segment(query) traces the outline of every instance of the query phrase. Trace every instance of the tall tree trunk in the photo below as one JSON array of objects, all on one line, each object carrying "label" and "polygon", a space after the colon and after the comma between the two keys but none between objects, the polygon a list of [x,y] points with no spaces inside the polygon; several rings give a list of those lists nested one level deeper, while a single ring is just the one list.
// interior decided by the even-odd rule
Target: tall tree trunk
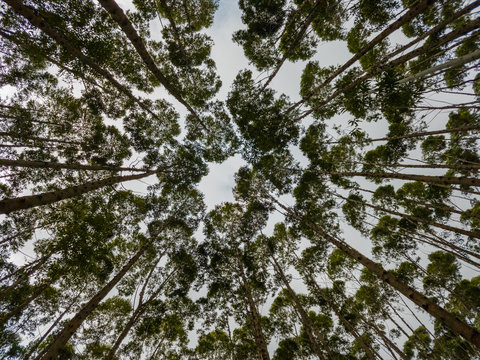
[{"label": "tall tree trunk", "polygon": [[438,65],[429,68],[407,77],[399,81],[400,84],[410,82],[408,81],[417,80],[427,76],[427,75],[436,73],[439,71],[446,69],[450,69],[454,68],[459,67],[467,63],[471,62],[480,58],[480,50],[476,50],[466,55],[459,57]]},{"label": "tall tree trunk", "polygon": [[85,319],[96,309],[99,304],[118,283],[143,254],[151,245],[155,238],[152,238],[137,251],[137,252],[123,267],[96,295],[92,297],[72,319],[68,321],[52,342],[46,349],[45,353],[42,357],[43,360],[50,360],[57,359],[60,350],[64,347],[71,337],[82,324]]},{"label": "tall tree trunk", "polygon": [[41,267],[50,258],[53,253],[53,251],[46,255],[44,256],[38,260],[36,264],[32,266],[21,274],[13,283],[6,288],[2,288],[2,292],[0,295],[0,299],[6,299],[15,289],[21,282],[31,275]]},{"label": "tall tree trunk", "polygon": [[[426,136],[443,134],[447,133],[460,132],[474,130],[480,130],[480,126],[476,125],[467,125],[469,126],[464,126],[450,129],[446,129],[431,131],[416,132],[404,135],[398,136],[384,137],[371,139],[367,139],[363,142],[367,143],[369,142],[388,141],[402,139],[406,139]],[[336,144],[341,143],[338,141],[331,141],[326,144]],[[353,143],[357,144],[360,142],[355,142]]]},{"label": "tall tree trunk", "polygon": [[[346,198],[340,195],[335,193],[334,195],[338,197],[347,201],[358,203],[362,204],[373,209],[382,211],[389,214],[394,215],[408,219],[414,222],[418,222],[423,224],[432,226],[460,234],[471,237],[478,238],[480,239],[480,233],[466,230],[435,222],[431,221],[418,217],[406,214],[391,210],[386,209],[382,207],[370,204],[366,202],[359,201]],[[479,257],[478,255],[472,252],[473,256]]]},{"label": "tall tree trunk", "polygon": [[344,64],[324,80],[321,84],[317,86],[304,98],[292,106],[293,109],[304,102],[309,100],[313,95],[326,86],[369,51],[376,45],[386,38],[395,31],[424,11],[432,4],[436,1],[433,0],[421,0],[423,1],[416,2],[414,6],[409,9],[406,13],[390,25],[369,42]]},{"label": "tall tree trunk", "polygon": [[299,216],[288,207],[271,197],[274,202],[298,221],[303,223],[312,230],[320,235],[327,241],[341,250],[351,258],[357,261],[369,270],[378,276],[378,278],[391,286],[449,328],[455,333],[461,336],[473,345],[480,346],[480,333],[478,330],[459,319],[453,314],[436,304],[435,302],[400,280],[390,272],[386,270],[379,264],[374,262],[346,243],[335,238],[324,232],[321,228]]},{"label": "tall tree trunk", "polygon": [[37,168],[64,169],[79,170],[86,170],[103,171],[101,170],[119,172],[124,171],[145,172],[147,169],[142,169],[126,167],[120,167],[104,165],[87,165],[71,163],[62,163],[42,161],[16,160],[6,159],[0,159],[0,166],[18,167]]},{"label": "tall tree trunk", "polygon": [[376,173],[355,171],[347,172],[336,172],[332,171],[327,172],[311,170],[305,170],[308,171],[324,174],[351,177],[358,176],[363,177],[390,179],[395,179],[417,181],[424,182],[430,184],[441,184],[445,185],[454,184],[468,186],[480,186],[480,179],[478,178],[461,177],[445,176],[436,176],[418,175],[412,174],[390,173]]},{"label": "tall tree trunk", "polygon": [[[73,300],[62,313],[56,319],[48,329],[36,343],[30,349],[26,355],[25,354],[24,360],[28,360],[31,356],[36,350],[40,344],[42,344],[49,335],[58,324],[63,318],[70,310],[74,304]],[[41,356],[43,354],[44,350],[42,350],[35,359],[39,359]]]},{"label": "tall tree trunk", "polygon": [[46,205],[81,195],[103,187],[119,183],[143,178],[156,173],[156,171],[150,171],[142,174],[123,176],[117,176],[111,177],[101,180],[89,182],[79,185],[41,194],[1,200],[0,203],[0,214],[7,214],[14,211]]},{"label": "tall tree trunk", "polygon": [[[152,302],[161,292],[165,284],[174,272],[173,270],[159,286],[155,292],[150,296],[148,300],[144,302],[140,299],[136,310],[132,314],[122,331],[117,338],[104,360],[113,360],[121,344],[131,329],[142,315],[144,314],[148,307]],[[143,298],[143,293],[142,293],[140,297]],[[144,287],[142,290],[146,289]]]},{"label": "tall tree trunk", "polygon": [[13,317],[18,315],[31,303],[36,299],[49,287],[53,280],[50,280],[38,286],[34,291],[32,295],[31,295],[24,301],[14,309],[9,312],[5,314],[0,315],[0,329],[2,329],[7,322]]},{"label": "tall tree trunk", "polygon": [[302,26],[290,45],[279,62],[276,66],[274,70],[268,78],[260,91],[264,91],[269,84],[274,78],[277,74],[288,57],[302,39],[307,31],[324,1],[325,0],[317,0],[310,13],[305,20]]},{"label": "tall tree trunk", "polygon": [[0,136],[4,136],[17,139],[24,140],[29,140],[43,142],[52,143],[56,143],[70,145],[82,145],[82,143],[73,141],[64,140],[56,139],[52,139],[41,137],[29,136],[25,136],[21,134],[17,134],[13,132],[8,132],[0,131]]},{"label": "tall tree trunk", "polygon": [[43,17],[36,15],[34,11],[23,4],[22,0],[5,0],[6,3],[10,5],[17,14],[27,19],[33,26],[38,28],[50,37],[69,53],[91,68],[97,73],[106,79],[118,90],[140,106],[144,110],[160,121],[162,120],[155,114],[151,111],[149,107],[136,97],[133,94],[127,87],[119,83],[110,72],[101,68],[93,59],[83,54],[80,49],[52,27]]},{"label": "tall tree trunk", "polygon": [[331,359],[333,356],[328,345],[325,340],[325,338],[316,328],[310,319],[307,313],[301,304],[296,294],[291,287],[284,273],[273,254],[270,251],[270,255],[275,269],[278,274],[282,280],[288,292],[293,300],[295,308],[300,316],[300,319],[314,351],[317,356],[321,359],[325,359],[320,347],[315,338],[315,336],[320,340],[327,351]]},{"label": "tall tree trunk", "polygon": [[183,98],[179,92],[169,81],[157,66],[145,46],[143,39],[138,34],[132,24],[123,11],[114,0],[98,0],[102,6],[118,24],[130,41],[150,71],[172,96],[188,109],[188,110],[203,127],[206,128],[199,116],[195,111]]},{"label": "tall tree trunk", "polygon": [[426,43],[414,50],[387,63],[378,62],[373,66],[371,71],[363,75],[352,81],[347,85],[340,89],[335,90],[332,94],[325,99],[316,103],[313,108],[305,112],[294,120],[294,122],[298,122],[316,110],[321,108],[329,103],[341,94],[354,88],[363,82],[375,76],[380,74],[384,71],[394,68],[412,59],[433,49],[456,39],[476,29],[480,26],[480,19],[478,18],[463,24],[449,33],[433,41]]},{"label": "tall tree trunk", "polygon": [[270,358],[265,338],[262,329],[260,316],[257,309],[249,286],[248,281],[245,275],[244,268],[242,264],[241,259],[237,258],[238,267],[242,282],[245,292],[247,299],[248,304],[252,318],[253,329],[255,342],[257,346],[257,351],[260,359],[265,360],[270,360]]},{"label": "tall tree trunk", "polygon": [[[307,277],[309,282],[313,285],[316,290],[318,294],[329,306],[331,308],[342,324],[358,342],[364,351],[366,355],[369,360],[376,360],[375,356],[372,350],[365,342],[352,324],[350,324],[340,312],[339,308],[337,306],[323,291],[315,280],[311,274],[305,274]],[[376,357],[381,358],[378,352]]]}]

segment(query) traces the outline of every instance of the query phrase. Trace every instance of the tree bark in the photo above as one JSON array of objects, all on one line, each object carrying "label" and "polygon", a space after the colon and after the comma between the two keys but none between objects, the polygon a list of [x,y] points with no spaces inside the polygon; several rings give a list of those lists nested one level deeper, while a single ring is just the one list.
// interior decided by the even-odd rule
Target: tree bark
[{"label": "tree bark", "polygon": [[375,173],[355,171],[349,172],[322,172],[321,170],[317,171],[313,170],[313,172],[323,173],[324,174],[351,177],[357,176],[374,178],[395,179],[417,181],[419,181],[431,184],[444,184],[442,185],[454,184],[468,186],[480,186],[480,179],[478,178],[461,177],[445,176],[436,176],[418,175],[412,174],[390,173]]},{"label": "tree bark", "polygon": [[71,163],[62,163],[42,161],[16,160],[6,159],[0,159],[0,166],[18,167],[37,168],[64,169],[79,170],[90,170],[99,171],[103,170],[108,171],[113,171],[117,172],[126,171],[145,172],[147,169],[142,169],[126,167],[119,167],[104,165],[87,165]]},{"label": "tree bark", "polygon": [[[467,131],[474,130],[480,130],[480,126],[476,125],[467,125],[469,126],[464,126],[456,128],[431,131],[416,132],[400,136],[385,137],[379,138],[369,139],[365,139],[365,143],[371,142],[384,141],[413,138],[426,136],[443,134],[447,133]],[[336,144],[341,143],[338,141],[331,141],[326,144]],[[355,142],[356,144],[360,142]]]},{"label": "tree bark", "polygon": [[[108,353],[104,360],[113,360],[118,349],[125,338],[128,334],[131,329],[135,324],[139,318],[145,312],[152,301],[157,297],[167,281],[173,273],[173,270],[159,286],[157,290],[151,295],[147,301],[143,302],[141,299],[137,308],[132,314],[125,326]],[[143,292],[140,296],[140,298],[143,298]],[[144,290],[145,288],[141,289]]]},{"label": "tree bark", "polygon": [[123,267],[95,296],[91,298],[85,306],[70,320],[66,324],[53,341],[46,349],[45,353],[42,357],[43,360],[50,360],[57,359],[60,350],[64,347],[71,337],[82,324],[85,319],[96,309],[99,304],[108,294],[113,288],[125,275],[136,262],[151,245],[155,239],[153,237],[137,251],[137,252]]},{"label": "tree bark", "polygon": [[402,64],[416,57],[437,47],[454,40],[476,29],[480,26],[480,19],[478,18],[463,24],[443,37],[428,43],[423,44],[422,46],[414,50],[387,63],[378,63],[373,66],[371,71],[361,76],[344,87],[336,90],[324,100],[321,101],[312,108],[293,120],[294,122],[298,122],[315,111],[315,109],[319,109],[328,104],[334,99],[343,93],[354,88],[363,82],[387,70]]},{"label": "tree bark", "polygon": [[0,316],[0,329],[4,327],[4,326],[9,320],[15,316],[20,314],[28,305],[36,299],[50,286],[51,282],[53,282],[54,281],[50,280],[38,286],[38,288],[34,291],[32,295],[14,309],[7,313]]},{"label": "tree bark", "polygon": [[189,112],[206,128],[199,116],[195,111],[183,98],[178,91],[169,81],[157,66],[146,48],[143,40],[139,35],[123,11],[114,0],[98,0],[102,6],[118,24],[130,41],[148,68],[157,79],[167,90],[177,100],[186,107]]},{"label": "tree bark", "polygon": [[327,85],[339,75],[343,73],[348,68],[374,47],[391,34],[418,15],[427,9],[427,7],[434,3],[434,0],[421,0],[411,8],[402,16],[390,25],[369,42],[352,57],[319,85],[312,90],[310,94],[292,106],[292,109],[304,102],[309,100],[317,91]]},{"label": "tree bark", "polygon": [[73,141],[54,139],[45,138],[41,137],[29,136],[23,136],[22,134],[18,134],[11,132],[4,132],[0,131],[0,136],[5,136],[17,139],[24,140],[29,140],[43,142],[52,143],[56,143],[70,145],[82,145],[82,143]]},{"label": "tree bark", "polygon": [[374,262],[355,249],[347,244],[324,232],[321,228],[299,216],[288,207],[278,202],[275,198],[271,197],[272,201],[274,202],[298,221],[303,223],[321,236],[327,241],[341,250],[351,258],[357,261],[372,272],[376,274],[378,278],[391,286],[442,323],[473,345],[480,346],[480,333],[478,330],[459,319],[454,315],[435,303],[432,299],[428,298],[410,286],[404,283],[391,273],[383,268],[380,264]]},{"label": "tree bark", "polygon": [[101,180],[89,182],[83,184],[62,189],[56,191],[48,192],[36,195],[25,196],[16,198],[5,199],[0,201],[0,214],[7,214],[13,211],[47,205],[53,203],[81,195],[106,186],[142,178],[149,176],[157,172],[155,171],[150,171],[142,174],[123,176],[117,176],[111,177]]},{"label": "tree bark", "polygon": [[67,40],[63,35],[58,32],[43,18],[37,15],[28,7],[23,4],[22,0],[5,0],[17,14],[25,18],[34,26],[41,30],[50,37],[68,52],[75,57],[88,66],[101,76],[105,78],[118,90],[140,106],[144,110],[160,121],[162,120],[148,108],[141,100],[134,96],[132,92],[125,86],[119,83],[110,72],[101,68],[94,60],[84,54],[74,45]]},{"label": "tree bark", "polygon": [[305,20],[300,30],[294,39],[292,43],[284,54],[282,58],[276,66],[274,70],[265,83],[260,91],[264,91],[269,84],[275,77],[290,54],[300,41],[301,41],[313,20],[323,1],[324,0],[317,0],[316,3],[310,13]]},{"label": "tree bark", "polygon": [[300,316],[300,319],[304,327],[306,333],[314,351],[317,356],[321,359],[325,359],[320,347],[315,338],[316,335],[320,341],[327,351],[330,358],[333,355],[330,350],[327,344],[323,335],[316,328],[310,319],[307,313],[301,304],[296,294],[291,287],[284,273],[273,254],[270,251],[270,256],[272,260],[274,267],[276,271],[279,275],[283,282],[288,292],[292,298],[294,303],[294,306]]},{"label": "tree bark", "polygon": [[[335,193],[335,197],[336,196],[347,201],[358,203],[362,204],[373,209],[385,212],[394,215],[408,219],[414,222],[418,222],[423,224],[432,226],[467,236],[476,238],[480,239],[480,233],[470,231],[462,229],[439,223],[431,221],[418,217],[411,215],[406,214],[391,210],[386,209],[382,207],[370,204],[366,202],[362,202],[346,198],[340,195]],[[479,256],[474,253],[473,254],[477,257]]]},{"label": "tree bark", "polygon": [[[368,345],[365,343],[352,324],[349,323],[340,312],[338,308],[331,299],[330,299],[325,295],[320,287],[315,280],[312,275],[307,274],[309,281],[313,284],[319,295],[323,300],[327,302],[327,303],[334,312],[339,319],[342,324],[352,335],[358,342],[364,351],[366,355],[369,360],[374,360],[376,359],[374,354]],[[376,357],[381,358],[378,353]]]},{"label": "tree bark", "polygon": [[268,350],[261,326],[260,316],[257,309],[251,293],[241,260],[237,258],[239,272],[241,276],[242,284],[244,288],[247,299],[248,304],[252,318],[253,329],[255,342],[257,346],[257,351],[260,359],[265,360],[270,360]]},{"label": "tree bark", "polygon": [[476,50],[468,54],[446,62],[422,71],[407,77],[397,82],[401,84],[414,80],[420,79],[428,75],[444,69],[454,68],[459,67],[469,62],[471,62],[479,58],[480,58],[480,50]]}]

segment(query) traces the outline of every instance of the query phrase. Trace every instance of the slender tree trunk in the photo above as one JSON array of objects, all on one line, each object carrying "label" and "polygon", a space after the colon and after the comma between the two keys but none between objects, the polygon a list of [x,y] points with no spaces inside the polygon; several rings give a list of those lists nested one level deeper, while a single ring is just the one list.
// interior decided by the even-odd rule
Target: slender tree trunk
[{"label": "slender tree trunk", "polygon": [[[42,344],[52,331],[58,324],[69,311],[74,304],[73,300],[68,307],[59,315],[53,323],[43,335],[35,344],[32,348],[30,348],[29,352],[25,355],[24,360],[28,360],[31,356],[36,350],[40,344]],[[40,357],[44,350],[43,350],[37,355],[36,359],[40,358]]]},{"label": "slender tree trunk", "polygon": [[441,70],[454,68],[459,67],[467,63],[471,62],[480,58],[480,50],[476,50],[468,54],[435,66],[412,75],[405,78],[399,81],[400,84],[410,82],[408,81],[416,80],[420,79],[430,74],[433,74]]},{"label": "slender tree trunk", "polygon": [[6,299],[16,288],[20,283],[31,275],[41,267],[50,257],[53,253],[52,251],[51,253],[46,256],[43,257],[33,266],[20,275],[17,280],[14,281],[14,283],[5,288],[2,289],[2,293],[0,295],[0,299]]},{"label": "slender tree trunk", "polygon": [[[376,360],[375,356],[372,350],[364,341],[361,336],[356,330],[354,326],[348,322],[340,312],[338,308],[330,298],[323,293],[323,291],[315,280],[312,275],[306,274],[309,281],[314,287],[319,295],[329,306],[333,310],[335,314],[343,325],[352,335],[358,342],[364,351],[366,355],[369,360]],[[381,358],[378,353],[376,357]]]},{"label": "slender tree trunk", "polygon": [[391,179],[409,180],[414,181],[419,181],[431,184],[444,184],[442,185],[454,184],[468,186],[480,186],[480,179],[478,178],[461,177],[445,176],[436,176],[418,175],[412,174],[390,173],[376,173],[355,171],[349,172],[325,172],[312,170],[315,172],[323,174],[351,177],[358,176],[363,177]]},{"label": "slender tree trunk", "polygon": [[324,1],[325,0],[317,0],[309,15],[308,15],[299,31],[293,41],[288,48],[284,54],[282,58],[276,66],[274,70],[268,78],[260,91],[264,91],[269,84],[274,78],[277,74],[288,57],[302,39],[304,36],[315,17],[317,13]]},{"label": "slender tree trunk", "polygon": [[123,341],[140,317],[144,314],[148,307],[152,302],[159,294],[163,288],[165,284],[174,272],[172,271],[160,285],[153,295],[151,295],[147,301],[143,302],[141,300],[136,310],[132,314],[125,326],[108,353],[104,360],[113,360],[119,348]]},{"label": "slender tree trunk", "polygon": [[320,340],[327,351],[330,358],[333,356],[327,344],[323,335],[316,328],[310,319],[307,313],[301,304],[296,294],[291,287],[280,266],[272,253],[269,253],[276,271],[279,275],[283,282],[288,292],[293,300],[294,306],[300,316],[299,316],[314,351],[317,356],[321,359],[325,359],[320,347],[315,338],[315,336]]},{"label": "slender tree trunk", "polygon": [[53,281],[53,280],[46,282],[38,286],[31,296],[30,296],[23,302],[14,309],[7,313],[0,316],[0,329],[4,327],[4,326],[9,320],[15,316],[20,314],[25,308],[42,294],[50,285]]},{"label": "slender tree trunk", "polygon": [[309,100],[313,95],[333,81],[337,77],[369,51],[395,31],[407,23],[427,9],[430,5],[434,3],[434,0],[423,0],[418,2],[402,16],[390,25],[369,42],[352,57],[319,85],[312,90],[309,95],[308,95],[300,101],[292,106],[293,109],[304,102]]},{"label": "slender tree trunk", "polygon": [[480,19],[478,18],[463,24],[446,35],[434,41],[426,43],[418,48],[385,64],[380,62],[374,65],[371,72],[367,73],[352,81],[344,87],[335,91],[329,96],[326,99],[319,102],[311,109],[305,112],[293,121],[298,122],[316,110],[321,108],[329,103],[341,94],[354,88],[363,82],[387,70],[391,69],[433,49],[456,39],[468,33],[473,30],[476,30],[480,25]]},{"label": "slender tree trunk", "polygon": [[64,347],[71,337],[82,324],[87,317],[96,309],[99,304],[118,283],[138,260],[151,245],[155,239],[153,237],[137,251],[137,252],[123,267],[95,296],[91,298],[89,302],[83,306],[81,310],[70,320],[65,325],[52,342],[46,349],[47,349],[45,353],[42,357],[43,360],[50,360],[57,359],[60,350]]},{"label": "slender tree trunk", "polygon": [[139,35],[123,11],[114,0],[98,0],[102,6],[110,15],[114,21],[116,21],[130,41],[150,71],[172,96],[188,109],[188,110],[199,122],[206,130],[206,128],[199,116],[195,111],[183,98],[179,92],[169,81],[157,66],[146,48],[143,40]]},{"label": "slender tree trunk", "polygon": [[378,278],[388,284],[408,298],[417,305],[444,324],[454,332],[466,339],[470,343],[476,346],[480,346],[480,333],[478,330],[459,319],[454,315],[438,305],[433,300],[428,298],[410,286],[404,283],[390,272],[386,270],[379,264],[374,262],[347,244],[326,233],[320,228],[314,224],[304,220],[289,208],[278,202],[275,198],[271,197],[274,202],[298,221],[303,223],[321,236],[327,241],[341,250],[351,258],[356,260],[372,272],[376,274]]},{"label": "slender tree trunk", "polygon": [[5,0],[6,3],[12,7],[17,14],[25,18],[34,26],[41,30],[55,41],[69,53],[91,68],[97,73],[108,80],[114,87],[134,102],[138,104],[142,109],[161,121],[161,120],[156,114],[151,111],[149,107],[136,97],[132,93],[127,87],[119,83],[108,71],[103,69],[91,58],[83,54],[79,48],[58,32],[43,18],[35,14],[33,10],[23,4],[22,0]]},{"label": "slender tree trunk", "polygon": [[[369,142],[388,141],[402,139],[406,139],[426,136],[443,134],[447,133],[460,132],[474,130],[480,130],[480,126],[476,125],[467,125],[469,126],[464,126],[450,129],[446,129],[431,131],[416,132],[400,136],[382,137],[381,138],[367,139],[363,142],[367,143]],[[341,143],[338,141],[334,141],[330,142],[327,142],[327,144],[336,144]],[[357,144],[361,142],[353,142]]]},{"label": "slender tree trunk", "polygon": [[413,222],[418,222],[423,224],[432,226],[457,233],[463,235],[480,239],[480,233],[470,231],[454,227],[431,221],[418,217],[406,214],[391,210],[386,209],[382,207],[374,205],[368,203],[349,199],[337,194],[334,195],[349,202],[353,202],[362,204],[373,209],[382,211],[392,215],[395,215],[412,221]]},{"label": "slender tree trunk", "polygon": [[116,176],[96,181],[88,182],[81,185],[74,186],[59,190],[35,195],[26,196],[15,198],[0,200],[0,214],[7,214],[14,211],[46,205],[81,195],[98,189],[107,186],[119,183],[144,178],[157,172],[155,171],[150,171],[142,174],[123,176]]},{"label": "slender tree trunk", "polygon": [[64,169],[80,170],[109,171],[113,171],[117,172],[126,171],[145,172],[147,169],[142,169],[126,167],[119,167],[104,165],[86,165],[71,163],[63,163],[40,161],[17,160],[5,159],[0,159],[0,166],[18,167],[37,168]]},{"label": "slender tree trunk", "polygon": [[261,326],[261,320],[250,290],[247,279],[245,275],[244,269],[240,259],[237,259],[240,274],[247,299],[248,304],[252,318],[253,329],[255,342],[257,346],[257,352],[260,359],[265,360],[270,360],[267,346],[263,332]]},{"label": "slender tree trunk", "polygon": [[29,136],[25,136],[11,132],[4,132],[0,131],[0,136],[5,136],[17,139],[24,140],[29,140],[43,142],[52,143],[56,143],[70,145],[82,145],[82,143],[78,142],[64,140],[54,139],[45,138],[41,137]]},{"label": "slender tree trunk", "polygon": [[369,326],[373,328],[375,332],[376,333],[383,339],[387,346],[394,350],[403,360],[410,360],[408,356],[393,343],[374,322],[369,321],[365,319],[364,318],[365,323]]}]

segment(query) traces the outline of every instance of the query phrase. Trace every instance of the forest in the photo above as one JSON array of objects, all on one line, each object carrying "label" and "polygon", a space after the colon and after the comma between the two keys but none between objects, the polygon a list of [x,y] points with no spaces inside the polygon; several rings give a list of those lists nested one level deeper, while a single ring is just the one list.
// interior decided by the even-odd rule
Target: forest
[{"label": "forest", "polygon": [[211,360],[459,360],[480,358],[480,0],[0,0],[0,359]]}]

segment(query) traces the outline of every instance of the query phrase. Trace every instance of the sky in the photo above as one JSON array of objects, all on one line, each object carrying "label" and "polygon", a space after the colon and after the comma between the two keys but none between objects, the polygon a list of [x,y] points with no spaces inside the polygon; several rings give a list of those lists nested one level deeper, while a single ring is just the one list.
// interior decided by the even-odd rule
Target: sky
[{"label": "sky", "polygon": [[[232,41],[232,33],[244,27],[241,21],[241,14],[236,0],[221,0],[215,16],[213,25],[204,31],[212,38],[214,43],[211,56],[216,63],[217,71],[223,83],[217,98],[221,100],[226,100],[231,85],[238,72],[242,69],[248,68],[254,70],[244,55],[241,47]],[[237,155],[220,164],[209,164],[209,174],[203,178],[198,187],[205,196],[205,201],[208,211],[224,201],[234,201],[232,190],[234,186],[234,175],[237,170],[246,163]],[[305,63],[301,61],[293,63],[287,61],[269,86],[274,89],[289,96],[294,101],[300,100],[299,91],[300,79]],[[335,41],[320,44],[313,59],[318,61],[321,66],[335,65],[344,63],[351,56],[344,42]],[[371,246],[369,242],[359,236],[357,232],[345,225],[344,230],[345,239],[357,249],[370,255]],[[144,193],[148,184],[155,182],[154,177],[145,180],[130,182],[123,184],[125,188]],[[373,137],[382,136],[386,133],[385,122],[366,124],[369,135]],[[180,114],[184,117],[186,113],[183,107],[163,90],[159,89],[151,95],[156,98],[164,97],[173,103]],[[443,127],[447,118],[445,114],[428,119],[431,129],[435,129]],[[282,216],[278,214],[273,215],[267,227],[266,234],[270,232],[276,222],[281,220]],[[334,117],[333,123],[345,123],[352,117],[345,114]],[[154,22],[151,27],[152,35],[155,39],[160,32],[159,22]],[[122,0],[118,3],[124,9],[130,8],[132,3],[128,0]],[[292,149],[298,160],[306,161],[297,149]],[[294,281],[295,289],[301,292],[304,288],[300,282]],[[287,196],[281,200],[293,205],[293,200]],[[260,308],[263,313],[268,309],[268,303]],[[202,236],[200,229],[197,234],[200,240]],[[403,41],[402,36],[397,36],[396,40]],[[362,184],[363,187],[372,187],[368,184]],[[466,274],[471,275],[470,271],[466,270]],[[418,153],[417,158],[422,158]]]}]

